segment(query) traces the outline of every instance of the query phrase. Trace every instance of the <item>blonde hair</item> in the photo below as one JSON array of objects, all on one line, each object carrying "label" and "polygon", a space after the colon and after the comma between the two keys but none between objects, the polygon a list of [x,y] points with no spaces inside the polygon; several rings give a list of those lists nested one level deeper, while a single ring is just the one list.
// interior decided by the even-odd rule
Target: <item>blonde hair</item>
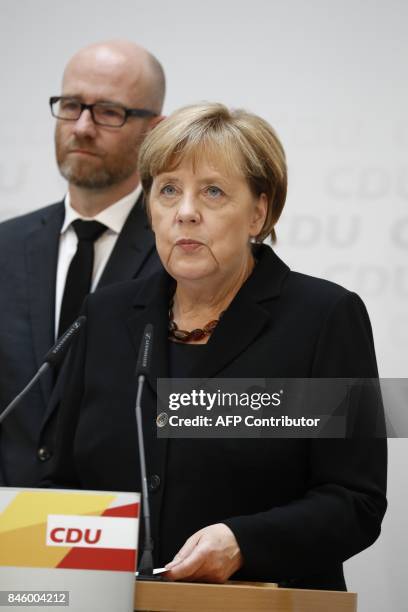
[{"label": "blonde hair", "polygon": [[266,237],[271,236],[272,242],[276,241],[275,225],[279,218],[285,202],[287,190],[287,170],[284,150],[274,130],[264,119],[243,110],[230,110],[221,103],[203,103],[184,107],[176,111],[150,131],[142,144],[139,155],[139,173],[148,206],[150,191],[154,177],[166,171],[174,169],[186,158],[191,158],[194,165],[204,157],[224,166],[228,170],[245,175],[253,195],[259,196],[264,192],[268,201],[267,215],[262,229],[256,238],[256,242],[262,242]]}]

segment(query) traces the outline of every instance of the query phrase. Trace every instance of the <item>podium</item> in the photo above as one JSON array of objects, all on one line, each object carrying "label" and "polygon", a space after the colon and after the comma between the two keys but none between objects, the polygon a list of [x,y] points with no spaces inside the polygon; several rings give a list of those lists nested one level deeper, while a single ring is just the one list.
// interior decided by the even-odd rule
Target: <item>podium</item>
[{"label": "podium", "polygon": [[229,583],[219,585],[215,584],[168,582],[148,582],[138,581],[136,585],[134,603],[136,612],[281,612],[357,612],[357,593],[279,588],[275,584],[267,583]]}]

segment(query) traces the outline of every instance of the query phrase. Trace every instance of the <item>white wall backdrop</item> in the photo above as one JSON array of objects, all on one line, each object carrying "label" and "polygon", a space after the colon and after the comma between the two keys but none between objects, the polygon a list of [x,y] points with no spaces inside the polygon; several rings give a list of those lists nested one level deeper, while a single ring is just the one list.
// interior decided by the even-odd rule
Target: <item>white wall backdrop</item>
[{"label": "white wall backdrop", "polygon": [[[287,151],[290,174],[289,198],[278,231],[277,251],[294,269],[335,280],[360,294],[366,303],[373,325],[380,371],[383,377],[406,377],[408,368],[408,74],[408,3],[403,0],[250,0],[208,0],[199,3],[188,0],[73,0],[64,3],[53,0],[1,0],[0,7],[1,96],[0,103],[0,221],[61,199],[65,186],[56,169],[53,151],[53,121],[48,110],[48,96],[59,93],[62,69],[69,56],[84,44],[107,38],[126,37],[145,45],[162,60],[168,77],[167,113],[180,105],[205,99],[245,107],[267,118],[277,130]],[[405,611],[407,594],[407,527],[408,505],[407,483],[408,439],[390,440],[389,507],[380,539],[373,547],[346,563],[348,587],[359,592],[360,612]]]}]

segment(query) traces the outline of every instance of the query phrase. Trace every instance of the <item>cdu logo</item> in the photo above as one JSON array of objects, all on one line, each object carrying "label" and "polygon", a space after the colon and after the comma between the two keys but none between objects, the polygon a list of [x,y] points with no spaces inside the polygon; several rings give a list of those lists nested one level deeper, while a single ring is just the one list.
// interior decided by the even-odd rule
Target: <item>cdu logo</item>
[{"label": "cdu logo", "polygon": [[82,530],[82,529],[75,528],[55,527],[50,532],[50,540],[56,544],[64,544],[71,545],[81,543],[92,545],[96,544],[100,541],[102,530],[100,529],[93,530],[89,529]]},{"label": "cdu logo", "polygon": [[48,515],[47,520],[46,545],[51,546],[68,547],[116,549],[126,549],[131,550],[136,548],[138,519],[106,516],[59,515]]}]

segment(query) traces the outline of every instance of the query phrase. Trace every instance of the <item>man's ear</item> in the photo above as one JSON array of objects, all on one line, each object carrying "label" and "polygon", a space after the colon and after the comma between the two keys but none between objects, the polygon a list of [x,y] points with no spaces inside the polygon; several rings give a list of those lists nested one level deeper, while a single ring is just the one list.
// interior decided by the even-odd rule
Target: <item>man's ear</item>
[{"label": "man's ear", "polygon": [[157,126],[160,122],[164,120],[167,117],[164,115],[159,115],[152,118],[151,117],[150,124],[150,129],[152,129]]}]

